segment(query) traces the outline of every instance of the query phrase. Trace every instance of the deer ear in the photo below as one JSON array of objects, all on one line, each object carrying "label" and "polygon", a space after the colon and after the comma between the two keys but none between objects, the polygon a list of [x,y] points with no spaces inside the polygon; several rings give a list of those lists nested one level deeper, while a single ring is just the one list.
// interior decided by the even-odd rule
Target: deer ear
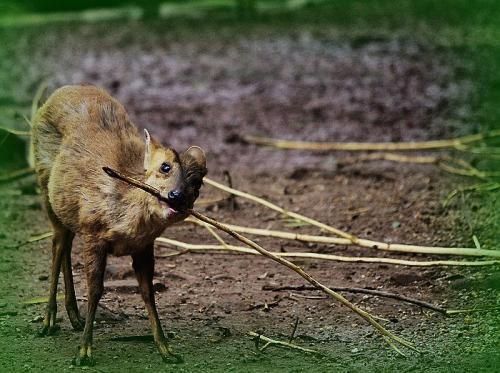
[{"label": "deer ear", "polygon": [[144,170],[148,170],[150,165],[151,159],[151,155],[152,151],[151,146],[151,138],[149,133],[146,128],[145,130],[144,128],[145,143],[145,147],[144,164]]},{"label": "deer ear", "polygon": [[196,162],[197,164],[203,168],[206,168],[206,158],[205,153],[200,147],[196,146],[192,146],[186,150],[186,153],[190,155]]}]

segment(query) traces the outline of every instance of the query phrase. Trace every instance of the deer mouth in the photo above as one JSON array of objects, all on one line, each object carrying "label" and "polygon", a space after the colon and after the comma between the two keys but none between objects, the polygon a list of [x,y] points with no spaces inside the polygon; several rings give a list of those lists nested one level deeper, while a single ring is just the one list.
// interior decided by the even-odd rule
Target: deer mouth
[{"label": "deer mouth", "polygon": [[179,210],[175,208],[170,206],[169,204],[164,201],[160,201],[160,203],[162,207],[164,217],[166,220],[170,220],[174,219],[175,221],[185,219],[183,218],[187,217],[188,213],[182,210]]},{"label": "deer mouth", "polygon": [[180,213],[179,211],[171,207],[167,207],[167,213],[170,215],[176,215]]},{"label": "deer mouth", "polygon": [[160,200],[159,202],[166,217],[167,218],[174,216],[180,213],[179,211],[169,205],[167,202]]}]

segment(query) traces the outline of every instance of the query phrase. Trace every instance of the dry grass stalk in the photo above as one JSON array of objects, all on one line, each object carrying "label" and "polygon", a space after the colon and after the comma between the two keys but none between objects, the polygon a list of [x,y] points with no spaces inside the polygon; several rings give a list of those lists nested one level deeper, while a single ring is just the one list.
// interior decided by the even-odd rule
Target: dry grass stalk
[{"label": "dry grass stalk", "polygon": [[0,126],[0,130],[2,130],[8,133],[18,136],[31,136],[31,132],[29,131],[18,130]]},{"label": "dry grass stalk", "polygon": [[215,232],[215,231],[210,225],[206,224],[204,226],[211,235],[225,248],[223,249],[229,249],[229,245],[224,241],[220,235]]},{"label": "dry grass stalk", "polygon": [[[440,266],[486,266],[500,264],[500,260],[480,261],[457,261],[447,260],[421,261],[403,260],[391,258],[369,257],[356,257],[342,256],[327,254],[304,252],[272,252],[277,257],[287,258],[315,259],[342,262],[365,263],[376,263],[396,265],[415,266],[421,267]],[[193,252],[208,252],[212,251],[231,252],[247,254],[259,255],[259,252],[245,247],[226,244],[225,245],[209,244],[191,244],[163,237],[158,237],[155,242],[161,245],[167,245],[176,247]]]},{"label": "dry grass stalk", "polygon": [[373,153],[343,158],[339,159],[339,164],[343,166],[354,164],[360,162],[366,162],[378,160],[383,160],[401,163],[424,164],[437,164],[440,159],[436,156],[411,156],[393,153],[389,153],[383,152],[382,153],[376,152],[378,153]]},{"label": "dry grass stalk", "polygon": [[230,195],[228,196],[223,196],[208,198],[209,197],[205,198],[197,199],[195,202],[195,206],[207,206],[216,204],[220,202],[222,202],[229,199],[232,196]]},{"label": "dry grass stalk", "polygon": [[423,150],[448,149],[453,149],[464,150],[468,145],[490,138],[500,137],[500,130],[482,133],[464,136],[450,139],[415,142],[376,142],[372,143],[350,142],[320,142],[294,141],[246,135],[242,137],[245,142],[258,145],[270,146],[282,149],[289,149],[319,151],[400,151]]},{"label": "dry grass stalk", "polygon": [[472,177],[483,178],[496,177],[500,175],[498,172],[490,172],[482,171],[473,166],[469,163],[462,159],[446,156],[410,156],[393,153],[371,153],[353,157],[342,158],[338,163],[343,166],[354,164],[360,162],[365,162],[377,160],[383,160],[400,163],[423,164],[429,164],[434,165],[449,173]]},{"label": "dry grass stalk", "polygon": [[0,175],[0,182],[8,182],[28,175],[32,174],[35,170],[29,167],[27,168],[20,169],[4,175]]},{"label": "dry grass stalk", "polygon": [[31,128],[31,123],[35,116],[38,109],[41,105],[42,104],[42,100],[48,89],[48,85],[46,81],[43,81],[38,87],[32,102],[31,109],[31,120],[27,122]]},{"label": "dry grass stalk", "polygon": [[[249,335],[255,338],[256,345],[258,350],[262,352],[271,345],[275,345],[289,348],[297,350],[308,353],[319,354],[318,351],[306,348],[287,342],[272,339],[260,334],[253,332],[248,332],[248,336]],[[260,340],[266,342],[262,347],[259,347]]]},{"label": "dry grass stalk", "polygon": [[483,183],[456,189],[449,193],[445,200],[443,204],[444,207],[448,206],[455,197],[460,194],[464,194],[470,192],[491,192],[500,189],[500,182],[490,182],[488,183]]},{"label": "dry grass stalk", "polygon": [[31,243],[35,242],[49,238],[53,236],[53,232],[51,230],[50,232],[46,232],[41,234],[31,236],[28,240],[27,243]]}]

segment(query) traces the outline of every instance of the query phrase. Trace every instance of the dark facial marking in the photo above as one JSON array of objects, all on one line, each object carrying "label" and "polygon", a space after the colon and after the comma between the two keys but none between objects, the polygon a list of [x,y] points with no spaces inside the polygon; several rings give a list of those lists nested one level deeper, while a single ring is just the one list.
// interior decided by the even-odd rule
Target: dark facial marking
[{"label": "dark facial marking", "polygon": [[193,157],[188,154],[182,153],[179,157],[179,162],[181,173],[181,185],[179,185],[179,189],[183,191],[186,205],[191,207],[196,199],[199,195],[199,191],[201,187],[203,178],[206,174],[206,170],[204,166],[199,165]]}]

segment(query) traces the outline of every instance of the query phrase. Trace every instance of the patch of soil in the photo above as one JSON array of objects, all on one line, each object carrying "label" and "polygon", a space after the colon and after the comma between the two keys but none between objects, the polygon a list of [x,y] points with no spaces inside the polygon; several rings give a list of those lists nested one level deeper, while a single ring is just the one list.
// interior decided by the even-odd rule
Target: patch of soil
[{"label": "patch of soil", "polygon": [[[365,141],[423,140],[465,131],[471,83],[454,75],[460,63],[447,52],[406,40],[374,40],[359,46],[335,39],[327,29],[279,30],[257,25],[242,32],[235,25],[220,28],[162,27],[136,23],[121,27],[90,25],[20,30],[14,42],[8,38],[0,62],[0,71],[10,70],[0,78],[7,88],[3,93],[17,103],[28,103],[39,80],[47,77],[50,88],[83,81],[104,86],[123,102],[137,124],[148,129],[165,143],[183,149],[194,143],[207,149],[209,177],[221,180],[225,169],[231,174],[234,186],[361,237],[384,241],[433,245],[472,245],[460,211],[442,208],[441,201],[459,181],[429,167],[381,162],[337,168],[335,155],[288,152],[241,144],[234,140],[244,133],[305,140]],[[304,281],[288,270],[264,258],[222,254],[187,254],[165,258],[166,248],[157,248],[157,303],[165,328],[171,333],[173,345],[188,361],[180,367],[161,367],[167,371],[296,371],[424,369],[428,370],[477,368],[498,345],[498,313],[474,314],[446,318],[407,304],[363,295],[346,294],[347,298],[382,319],[389,329],[415,342],[426,353],[402,359],[392,352],[369,326],[346,309],[328,300],[302,298],[288,292],[263,291],[265,285],[300,285]],[[71,355],[77,350],[79,334],[71,331],[61,303],[62,329],[57,337],[34,339],[43,305],[20,306],[21,300],[47,294],[50,250],[48,241],[0,251],[1,298],[0,327],[3,348],[0,370],[15,371],[70,370]],[[427,268],[374,264],[296,261],[319,280],[331,286],[369,287],[404,294],[449,308],[468,308],[498,301],[498,294],[489,287],[473,289],[452,286],[465,279],[473,283],[487,282],[490,273],[486,270],[440,267]],[[133,371],[156,370],[162,364],[152,341],[142,302],[137,293],[128,257],[109,259],[106,291],[96,326],[95,353],[100,371]],[[3,246],[9,247],[49,228],[36,195],[10,195],[3,193],[1,200],[5,237],[0,238]],[[317,234],[311,226],[291,227],[277,213],[237,198],[238,209],[232,211],[226,202],[206,209],[211,216],[228,223]],[[270,348],[266,353],[258,353],[246,332],[255,331],[286,340],[297,317],[299,321],[295,342],[321,351],[325,357],[305,356],[297,352]],[[355,256],[390,256],[374,250],[351,247],[314,245],[257,237],[255,241],[275,251],[306,251]],[[213,242],[213,238],[202,228],[184,224],[167,229],[165,236],[192,243]],[[80,243],[76,239],[73,260],[77,295],[85,298],[85,285]],[[393,254],[396,258],[422,260],[429,256]],[[217,195],[216,191],[205,185],[201,198]],[[497,366],[498,362],[486,360],[486,368]]]}]

